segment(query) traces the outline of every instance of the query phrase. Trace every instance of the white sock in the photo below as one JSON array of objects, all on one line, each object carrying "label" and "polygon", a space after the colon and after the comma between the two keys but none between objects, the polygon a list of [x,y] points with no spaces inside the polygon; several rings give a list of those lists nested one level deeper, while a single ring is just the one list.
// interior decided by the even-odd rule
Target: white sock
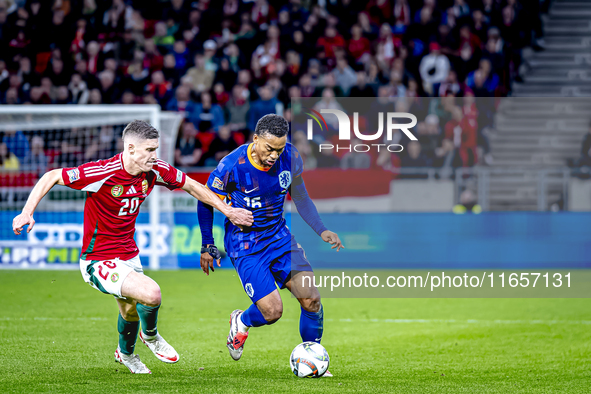
[{"label": "white sock", "polygon": [[150,336],[146,334],[143,331],[142,334],[143,338],[147,341],[151,341],[155,339],[156,337],[156,335],[152,336]]},{"label": "white sock", "polygon": [[247,333],[250,327],[246,326],[242,321],[241,316],[242,318],[242,313],[237,320],[238,324],[238,332],[245,333]]}]

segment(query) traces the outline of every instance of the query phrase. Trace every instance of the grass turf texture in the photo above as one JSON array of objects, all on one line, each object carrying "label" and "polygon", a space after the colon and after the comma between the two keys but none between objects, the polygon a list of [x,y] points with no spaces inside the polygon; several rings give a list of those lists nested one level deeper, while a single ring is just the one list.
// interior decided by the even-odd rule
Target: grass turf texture
[{"label": "grass turf texture", "polygon": [[299,304],[283,290],[284,315],[277,324],[252,330],[240,362],[232,361],[225,347],[230,312],[236,308],[245,309],[250,303],[233,271],[220,270],[207,277],[199,271],[165,271],[148,273],[162,286],[163,302],[159,317],[159,331],[179,352],[181,360],[175,365],[162,364],[138,339],[137,353],[152,371],[152,375],[131,375],[125,367],[114,362],[113,353],[117,345],[117,307],[112,297],[101,294],[83,282],[78,271],[0,271],[0,392],[92,392],[101,393],[134,392],[158,393],[169,392],[260,392],[337,393],[362,392],[472,393],[479,392],[589,392],[591,385],[591,312],[588,299],[324,299],[325,325],[323,343],[331,357],[330,370],[336,377],[321,379],[298,379],[291,373],[288,362],[291,351],[299,342]]}]

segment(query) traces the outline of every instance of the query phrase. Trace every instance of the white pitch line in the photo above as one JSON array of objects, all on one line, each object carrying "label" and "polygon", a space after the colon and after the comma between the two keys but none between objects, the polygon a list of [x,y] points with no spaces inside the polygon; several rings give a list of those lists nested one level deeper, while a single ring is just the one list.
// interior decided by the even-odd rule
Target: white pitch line
[{"label": "white pitch line", "polygon": [[[469,319],[465,320],[449,319],[374,319],[325,319],[324,322],[355,323],[378,323],[401,324],[440,324],[444,323],[461,324],[486,325],[501,324],[523,324],[554,325],[559,324],[582,325],[591,325],[591,320],[487,320]],[[0,321],[110,321],[110,318],[98,317],[26,317],[0,317]],[[225,322],[225,319],[215,318],[197,318],[202,322]],[[286,322],[292,322],[299,321],[299,319],[282,318],[281,321]]]}]

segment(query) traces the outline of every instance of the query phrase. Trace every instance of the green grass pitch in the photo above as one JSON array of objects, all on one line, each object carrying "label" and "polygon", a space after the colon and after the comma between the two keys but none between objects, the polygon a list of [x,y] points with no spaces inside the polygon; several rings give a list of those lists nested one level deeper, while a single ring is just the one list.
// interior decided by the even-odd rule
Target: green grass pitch
[{"label": "green grass pitch", "polygon": [[101,294],[84,283],[78,271],[3,271],[0,276],[0,393],[20,392],[109,393],[127,392],[164,393],[173,392],[202,393],[326,393],[410,393],[507,393],[511,392],[536,393],[591,392],[591,307],[588,299],[324,299],[325,327],[323,342],[331,357],[330,369],[335,378],[298,379],[291,373],[288,362],[290,352],[299,342],[299,304],[284,291],[284,316],[274,325],[251,330],[242,360],[235,362],[229,356],[225,345],[230,311],[250,305],[235,273],[229,270],[217,271],[207,277],[199,271],[164,271],[148,273],[162,286],[163,302],[159,317],[159,331],[179,352],[181,360],[172,366],[159,361],[139,342],[136,351],[154,374],[150,375],[131,375],[125,367],[114,362],[113,353],[117,345],[117,307],[112,297]]}]

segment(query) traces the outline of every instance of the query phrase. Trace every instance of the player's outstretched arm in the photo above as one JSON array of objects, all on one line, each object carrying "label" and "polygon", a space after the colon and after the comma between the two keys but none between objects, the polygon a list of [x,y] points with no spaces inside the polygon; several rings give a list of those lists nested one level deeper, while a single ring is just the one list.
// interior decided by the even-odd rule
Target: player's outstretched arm
[{"label": "player's outstretched arm", "polygon": [[200,262],[201,268],[206,275],[209,275],[209,270],[214,271],[214,258],[217,262],[217,266],[221,267],[221,256],[214,243],[213,230],[213,222],[214,216],[213,207],[204,203],[199,200],[197,208],[199,225],[202,237],[202,244]]},{"label": "player's outstretched arm", "polygon": [[217,209],[225,215],[235,226],[251,226],[253,223],[253,217],[251,212],[247,210],[239,208],[233,208],[221,201],[219,197],[205,186],[187,176],[185,183],[181,189],[185,191],[200,201]]},{"label": "player's outstretched arm", "polygon": [[35,220],[33,218],[33,214],[37,206],[41,200],[51,189],[56,184],[64,185],[62,177],[62,168],[52,170],[44,174],[32,190],[22,211],[22,213],[16,216],[13,221],[13,230],[16,235],[20,235],[24,226],[28,225],[27,233],[29,233],[35,224]]},{"label": "player's outstretched arm", "polygon": [[336,248],[337,252],[342,248],[345,248],[337,234],[327,229],[324,225],[314,204],[308,195],[302,176],[297,176],[294,180],[290,188],[290,193],[293,200],[300,215],[309,226],[326,242],[332,245],[331,250]]}]

